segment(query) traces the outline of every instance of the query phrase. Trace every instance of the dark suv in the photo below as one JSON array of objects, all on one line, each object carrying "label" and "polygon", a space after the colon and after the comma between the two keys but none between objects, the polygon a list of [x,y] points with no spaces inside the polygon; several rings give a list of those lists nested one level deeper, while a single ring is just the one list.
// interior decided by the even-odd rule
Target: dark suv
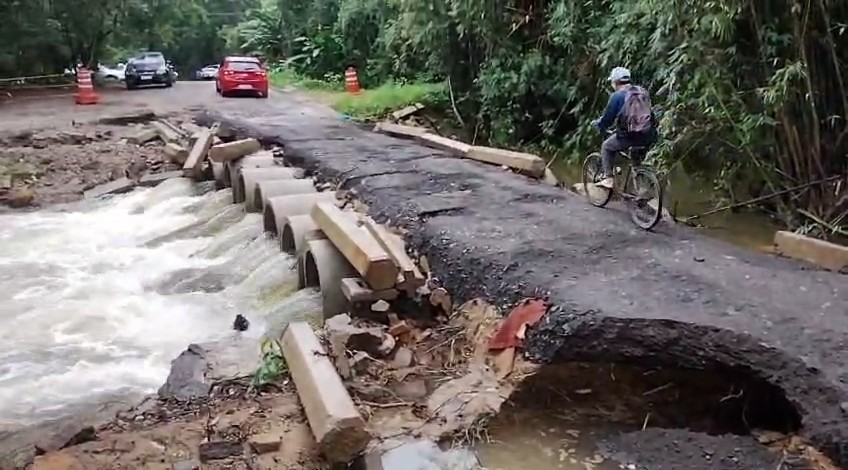
[{"label": "dark suv", "polygon": [[165,59],[163,54],[159,52],[145,52],[129,60],[126,66],[125,73],[125,82],[128,90],[147,85],[163,85],[166,87],[171,87],[175,80],[174,74],[170,65]]}]

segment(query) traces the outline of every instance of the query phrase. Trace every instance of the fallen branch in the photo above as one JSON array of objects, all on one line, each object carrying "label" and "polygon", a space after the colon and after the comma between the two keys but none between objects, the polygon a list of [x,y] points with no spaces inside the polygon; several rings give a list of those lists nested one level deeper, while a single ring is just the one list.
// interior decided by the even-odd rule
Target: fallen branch
[{"label": "fallen branch", "polygon": [[838,179],[842,176],[835,175],[830,177],[788,188],[741,202],[731,204],[714,209],[701,214],[688,217],[682,221],[685,223],[707,216],[726,211],[750,205],[767,200],[772,198],[790,193],[813,186],[830,182]]}]

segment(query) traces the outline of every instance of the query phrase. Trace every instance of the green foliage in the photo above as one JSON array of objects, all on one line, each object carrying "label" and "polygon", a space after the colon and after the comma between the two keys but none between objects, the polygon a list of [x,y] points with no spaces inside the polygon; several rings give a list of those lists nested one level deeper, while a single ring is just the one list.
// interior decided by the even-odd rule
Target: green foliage
[{"label": "green foliage", "polygon": [[274,67],[270,74],[271,83],[275,86],[280,87],[285,87],[290,86],[308,90],[327,91],[339,91],[343,90],[343,84],[338,76],[330,75],[322,79],[309,78],[299,74],[293,67]]},{"label": "green foliage", "polygon": [[281,346],[278,341],[268,338],[263,338],[261,345],[261,361],[259,366],[254,374],[251,384],[252,388],[259,388],[269,384],[275,382],[284,376],[289,371],[282,352]]},{"label": "green foliage", "polygon": [[431,108],[439,108],[445,105],[447,99],[444,85],[438,84],[401,84],[389,82],[377,88],[364,90],[360,94],[356,95],[345,93],[332,104],[335,109],[345,114],[361,119],[371,120],[384,117],[391,112],[416,103],[421,103]]}]

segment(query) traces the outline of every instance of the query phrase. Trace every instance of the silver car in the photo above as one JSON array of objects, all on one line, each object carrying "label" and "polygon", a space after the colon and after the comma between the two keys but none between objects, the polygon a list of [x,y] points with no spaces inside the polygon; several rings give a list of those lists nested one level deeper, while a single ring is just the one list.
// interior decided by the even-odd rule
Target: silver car
[{"label": "silver car", "polygon": [[204,80],[208,80],[217,78],[220,65],[218,64],[214,64],[212,65],[208,65],[204,67],[200,70],[198,74],[198,78]]}]

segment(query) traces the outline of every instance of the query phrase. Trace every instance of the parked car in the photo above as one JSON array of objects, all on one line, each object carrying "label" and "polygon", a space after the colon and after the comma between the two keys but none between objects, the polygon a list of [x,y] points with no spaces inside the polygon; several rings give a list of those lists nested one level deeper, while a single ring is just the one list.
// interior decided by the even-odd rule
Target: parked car
[{"label": "parked car", "polygon": [[129,60],[126,66],[125,73],[125,80],[127,89],[130,90],[142,86],[158,84],[167,87],[171,87],[176,79],[176,75],[169,63],[161,52],[145,52]]},{"label": "parked car", "polygon": [[216,91],[225,97],[237,93],[246,93],[255,94],[262,98],[268,98],[269,86],[267,72],[258,58],[250,57],[229,56],[225,58],[221,65],[216,81]]},{"label": "parked car", "polygon": [[112,80],[123,81],[125,78],[125,74],[126,64],[120,63],[115,67],[111,67],[100,65],[97,74],[101,79],[108,80]]},{"label": "parked car", "polygon": [[208,80],[217,78],[220,66],[220,64],[211,64],[204,67],[198,71],[197,78],[201,80]]}]

